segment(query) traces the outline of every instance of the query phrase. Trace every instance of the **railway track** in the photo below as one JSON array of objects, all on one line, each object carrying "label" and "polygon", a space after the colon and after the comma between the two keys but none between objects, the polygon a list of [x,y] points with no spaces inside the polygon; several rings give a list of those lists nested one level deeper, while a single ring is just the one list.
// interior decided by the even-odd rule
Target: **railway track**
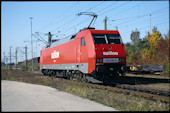
[{"label": "railway track", "polygon": [[112,92],[121,93],[125,94],[130,95],[141,97],[143,97],[149,100],[153,100],[157,101],[158,100],[166,103],[170,103],[170,91],[167,90],[157,89],[145,87],[141,87],[132,85],[123,84],[119,85],[118,84],[106,85],[108,86],[104,85],[92,84],[93,85],[89,84],[87,85],[86,86],[86,87],[91,88],[91,87],[97,89],[107,90]]},{"label": "railway track", "polygon": [[170,95],[170,91],[168,90],[159,89],[146,87],[140,86],[129,85],[125,84],[120,84],[122,85],[116,85],[117,88],[120,88],[134,91],[142,92],[156,95],[164,96],[169,97]]},{"label": "railway track", "polygon": [[[112,91],[110,92],[122,93],[130,95],[138,96],[153,100],[159,100],[164,102],[169,103],[170,92],[169,90],[165,90],[152,88],[140,86],[131,85],[127,84],[121,84],[117,83],[107,84],[108,85],[104,84],[101,84],[87,83],[74,82],[74,84],[83,86],[84,87],[93,88],[98,89]],[[37,73],[25,72],[21,72],[21,71],[19,72],[14,72],[14,74],[18,74],[20,75],[25,74],[23,75],[28,75],[32,74],[30,75],[42,76],[41,74]],[[60,79],[64,82],[71,83],[72,81],[73,80],[68,80],[61,78]]]}]

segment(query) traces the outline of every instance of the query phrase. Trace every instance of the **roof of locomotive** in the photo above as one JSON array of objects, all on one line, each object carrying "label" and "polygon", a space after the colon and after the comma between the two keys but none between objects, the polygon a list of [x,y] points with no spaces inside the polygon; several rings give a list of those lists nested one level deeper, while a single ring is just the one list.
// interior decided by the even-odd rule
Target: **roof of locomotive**
[{"label": "roof of locomotive", "polygon": [[91,30],[90,28],[90,32],[93,34],[119,34],[118,30]]},{"label": "roof of locomotive", "polygon": [[64,38],[58,40],[52,43],[50,43],[52,44],[48,47],[47,48],[48,44],[45,49],[48,48],[56,46],[70,41],[71,40],[73,40],[76,36],[78,34],[72,34],[74,35],[70,35]]},{"label": "roof of locomotive", "polygon": [[43,49],[45,49],[59,45],[70,41],[71,40],[75,39],[75,38],[78,33],[83,31],[88,30],[93,34],[104,34],[102,33],[108,34],[115,33],[113,34],[118,34],[120,33],[116,30],[102,30],[88,29],[82,29],[84,30],[80,30],[79,32],[72,35],[70,35],[64,38],[60,39],[59,40],[52,43],[50,44],[52,45],[48,45]]}]

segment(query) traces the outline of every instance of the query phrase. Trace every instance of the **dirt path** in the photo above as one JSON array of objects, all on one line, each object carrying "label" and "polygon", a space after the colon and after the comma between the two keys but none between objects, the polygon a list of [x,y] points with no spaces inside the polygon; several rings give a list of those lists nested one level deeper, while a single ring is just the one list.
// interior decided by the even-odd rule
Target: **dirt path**
[{"label": "dirt path", "polygon": [[37,85],[26,83],[19,82],[13,81],[1,80],[1,88],[2,96],[1,94],[2,102],[2,111],[116,111],[116,110],[110,107],[108,107],[90,100],[81,98],[82,97],[75,96],[71,94],[63,92],[53,88],[45,86]]}]

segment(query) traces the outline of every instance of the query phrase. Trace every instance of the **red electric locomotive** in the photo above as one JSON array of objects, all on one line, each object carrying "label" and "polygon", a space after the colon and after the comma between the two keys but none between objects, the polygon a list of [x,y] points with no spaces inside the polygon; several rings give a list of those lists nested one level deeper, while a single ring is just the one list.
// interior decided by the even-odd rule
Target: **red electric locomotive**
[{"label": "red electric locomotive", "polygon": [[124,46],[120,35],[118,31],[116,30],[96,30],[91,28],[87,28],[80,31],[76,34],[69,37],[64,38],[49,44],[45,47],[43,47],[41,51],[40,62],[40,69],[44,75],[53,75],[61,77],[68,77],[68,78],[82,75],[87,78],[103,81],[109,76],[115,76],[119,74],[119,73],[123,75],[125,73],[126,61],[126,56]]}]

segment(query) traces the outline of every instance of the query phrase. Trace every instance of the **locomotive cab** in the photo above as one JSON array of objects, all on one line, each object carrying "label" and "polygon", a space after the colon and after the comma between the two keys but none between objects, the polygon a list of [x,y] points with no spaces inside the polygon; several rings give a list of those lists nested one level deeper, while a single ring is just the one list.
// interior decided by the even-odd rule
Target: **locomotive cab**
[{"label": "locomotive cab", "polygon": [[119,73],[123,76],[126,70],[126,56],[124,46],[120,35],[118,31],[114,31],[102,30],[103,31],[93,32],[92,30],[92,37],[94,45],[96,56],[96,67],[95,71],[92,72],[92,76],[99,79],[104,79],[102,78],[110,75],[114,76],[119,75]]}]

